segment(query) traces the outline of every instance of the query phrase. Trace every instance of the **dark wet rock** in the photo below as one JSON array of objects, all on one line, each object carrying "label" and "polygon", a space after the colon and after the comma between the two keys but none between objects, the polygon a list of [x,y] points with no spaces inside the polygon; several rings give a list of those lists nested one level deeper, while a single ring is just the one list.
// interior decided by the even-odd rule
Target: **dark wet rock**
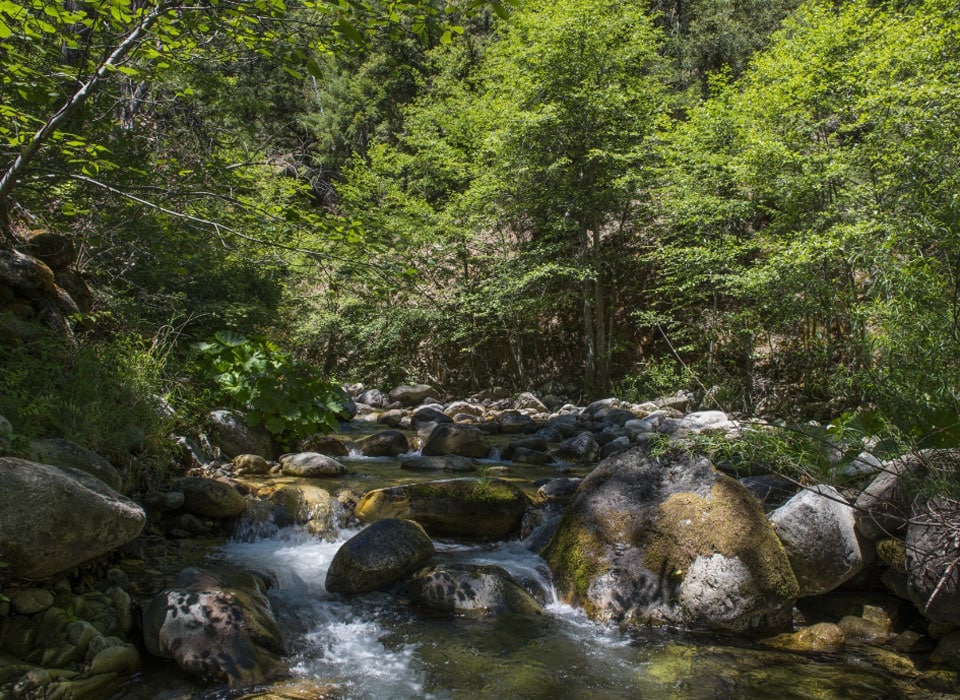
[{"label": "dark wet rock", "polygon": [[590,433],[583,433],[562,442],[554,449],[553,455],[557,460],[579,464],[591,464],[596,461],[600,450],[599,445]]},{"label": "dark wet rock", "polygon": [[694,627],[740,631],[775,630],[789,624],[789,614],[799,590],[786,554],[756,500],[738,483],[714,469],[706,459],[682,454],[653,458],[636,449],[603,461],[583,482],[568,507],[555,536],[542,553],[553,571],[562,598],[582,606],[591,617],[631,623],[657,622],[678,623]]},{"label": "dark wet rock", "polygon": [[420,570],[407,582],[407,593],[414,603],[437,611],[472,617],[488,617],[507,614],[539,614],[543,610],[537,601],[502,568],[494,565],[464,564],[436,564]]},{"label": "dark wet rock", "polygon": [[536,495],[537,502],[542,503],[564,503],[569,501],[576,492],[583,480],[580,478],[571,478],[563,477],[549,480],[538,488]]},{"label": "dark wet rock", "polygon": [[449,423],[436,426],[431,432],[422,449],[422,454],[426,456],[439,456],[452,454],[465,457],[484,458],[490,453],[491,447],[489,440],[481,430],[473,426]]},{"label": "dark wet rock", "polygon": [[328,570],[325,585],[327,591],[335,593],[356,594],[380,589],[390,586],[418,568],[434,555],[434,547],[429,537],[421,526],[413,521],[396,518],[387,518],[375,522],[347,541],[338,549]]},{"label": "dark wet rock", "polygon": [[777,509],[797,493],[799,486],[789,480],[774,474],[764,474],[766,475],[747,476],[737,480],[752,493],[768,512]]},{"label": "dark wet rock", "polygon": [[144,642],[148,651],[155,656],[174,660],[183,670],[204,680],[240,685],[249,684],[278,675],[285,669],[280,657],[287,651],[267,596],[265,584],[260,578],[241,572],[218,572],[188,567],[182,571],[172,586],[155,597],[143,615]]},{"label": "dark wet rock", "polygon": [[855,511],[837,490],[827,485],[818,485],[802,491],[769,515],[769,519],[782,543],[800,587],[799,596],[817,595],[832,590],[861,571],[872,558],[872,550],[860,541],[856,529]]},{"label": "dark wet rock", "polygon": [[547,464],[552,461],[552,457],[547,453],[521,447],[517,447],[512,452],[512,461],[519,463],[539,466]]},{"label": "dark wet rock", "polygon": [[534,420],[529,416],[514,410],[510,410],[502,413],[499,418],[501,433],[506,434],[516,434],[533,431],[536,425]]},{"label": "dark wet rock", "polygon": [[615,437],[603,444],[600,450],[599,457],[601,459],[605,459],[616,454],[623,452],[629,449],[631,445],[629,438],[625,436],[621,436],[619,437]]},{"label": "dark wet rock", "polygon": [[397,430],[386,430],[369,436],[357,442],[356,445],[361,454],[370,457],[395,457],[411,451],[411,447],[405,434]]},{"label": "dark wet rock", "polygon": [[0,457],[0,559],[8,563],[7,573],[20,578],[39,579],[50,577],[112,550],[137,537],[143,528],[147,517],[141,507],[112,489],[99,479],[78,470],[64,469],[9,457]]},{"label": "dark wet rock", "polygon": [[508,460],[513,459],[513,451],[519,448],[540,452],[546,452],[549,446],[548,441],[542,437],[530,437],[526,438],[514,440],[504,447],[501,453],[502,458]]},{"label": "dark wet rock", "polygon": [[347,443],[343,440],[334,436],[317,434],[309,437],[302,440],[299,446],[302,452],[313,452],[336,458],[337,457],[347,457],[350,453],[350,449]]},{"label": "dark wet rock", "polygon": [[280,462],[282,473],[286,475],[307,478],[322,478],[343,476],[347,471],[345,466],[333,458],[319,453],[311,452],[303,452],[281,455]]},{"label": "dark wet rock", "polygon": [[476,463],[472,459],[455,455],[445,455],[441,456],[412,456],[405,459],[401,462],[401,468],[406,470],[417,471],[469,472],[477,471]]},{"label": "dark wet rock", "polygon": [[184,503],[183,508],[191,513],[202,517],[221,518],[235,517],[243,513],[247,507],[246,499],[230,484],[214,480],[197,477],[188,477],[176,481],[173,485],[174,489],[184,494]]},{"label": "dark wet rock", "polygon": [[452,419],[436,407],[429,405],[424,405],[416,409],[411,418],[411,424],[414,429],[419,430],[420,428],[429,424],[442,424],[453,423]]},{"label": "dark wet rock", "polygon": [[479,480],[475,479],[452,479],[396,486],[368,492],[357,506],[355,513],[360,520],[368,523],[390,517],[399,517],[419,522],[430,534],[439,535],[464,536],[477,539],[496,539],[505,537],[517,529],[528,502],[527,498],[517,487],[498,479]]}]

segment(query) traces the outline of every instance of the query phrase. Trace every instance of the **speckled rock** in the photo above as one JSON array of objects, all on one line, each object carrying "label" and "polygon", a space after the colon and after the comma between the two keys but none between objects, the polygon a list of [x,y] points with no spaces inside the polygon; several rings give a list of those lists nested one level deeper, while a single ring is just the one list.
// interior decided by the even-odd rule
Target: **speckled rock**
[{"label": "speckled rock", "polygon": [[190,568],[182,570],[171,588],[164,590],[153,599],[143,616],[144,643],[150,653],[161,658],[172,659],[185,671],[208,681],[226,682],[232,685],[249,684],[277,675],[285,669],[280,657],[286,650],[261,579],[248,574],[237,572],[216,572]]},{"label": "speckled rock", "polygon": [[119,492],[122,488],[122,479],[118,471],[106,459],[94,452],[65,439],[31,440],[28,452],[29,458],[33,461],[59,467],[78,469],[98,478],[114,490]]},{"label": "speckled rock", "polygon": [[420,570],[407,582],[407,593],[414,603],[435,610],[470,617],[488,617],[506,614],[539,614],[543,610],[537,601],[502,568],[494,565],[456,564],[436,564]]}]

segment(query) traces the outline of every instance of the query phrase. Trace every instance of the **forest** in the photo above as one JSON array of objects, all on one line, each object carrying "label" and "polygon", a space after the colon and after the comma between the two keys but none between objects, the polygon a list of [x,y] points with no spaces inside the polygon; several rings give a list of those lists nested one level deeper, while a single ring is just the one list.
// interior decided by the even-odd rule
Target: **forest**
[{"label": "forest", "polygon": [[[271,377],[257,420],[280,414],[277,430],[324,424],[336,406],[336,385],[354,382],[386,388],[404,382],[428,382],[453,397],[496,386],[587,400],[613,395],[637,401],[688,389],[707,407],[784,421],[838,420],[918,446],[956,445],[960,364],[960,45],[958,8],[945,0],[654,0],[635,4],[614,0],[480,2],[476,0],[208,0],[197,4],[163,0],[1,0],[0,5],[0,296],[0,409],[23,439],[58,434],[109,454],[125,452],[131,420],[159,453],[173,421],[193,421],[218,393],[251,397],[242,380],[210,382],[231,367],[257,367]],[[68,247],[73,263],[52,282],[23,266],[24,252]],[[227,342],[227,361],[210,342],[218,332]]]}]

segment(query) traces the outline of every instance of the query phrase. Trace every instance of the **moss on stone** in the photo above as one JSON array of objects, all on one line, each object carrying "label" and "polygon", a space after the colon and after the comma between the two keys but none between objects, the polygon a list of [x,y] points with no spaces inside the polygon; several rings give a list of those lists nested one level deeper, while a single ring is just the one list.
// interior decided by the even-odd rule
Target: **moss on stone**
[{"label": "moss on stone", "polygon": [[588,614],[593,616],[596,611],[591,610],[587,593],[591,582],[609,570],[609,564],[603,556],[605,545],[603,539],[583,520],[582,516],[573,514],[569,510],[557,530],[556,534],[542,551],[541,555],[548,563],[555,576],[555,584],[562,599],[568,602],[575,602],[584,606]]},{"label": "moss on stone", "polygon": [[729,558],[739,558],[751,571],[760,590],[770,592],[783,599],[796,598],[799,588],[785,552],[755,499],[732,479],[720,474],[706,498],[690,492],[673,494],[660,505],[655,532],[647,535],[647,545],[643,564],[652,571],[665,571],[681,581],[692,562],[699,556],[717,553]]},{"label": "moss on stone", "polygon": [[906,549],[903,541],[898,539],[887,539],[881,541],[876,544],[876,551],[881,560],[895,570],[902,574],[907,574],[906,561]]}]

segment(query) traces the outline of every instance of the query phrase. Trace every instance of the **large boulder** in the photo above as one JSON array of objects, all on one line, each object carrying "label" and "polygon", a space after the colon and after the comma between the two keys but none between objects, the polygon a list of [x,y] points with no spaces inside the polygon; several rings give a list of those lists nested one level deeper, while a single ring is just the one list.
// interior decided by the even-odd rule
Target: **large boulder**
[{"label": "large boulder", "polygon": [[204,680],[239,685],[251,684],[281,674],[286,669],[280,658],[286,651],[284,642],[265,591],[267,587],[260,578],[241,572],[217,572],[192,568],[183,569],[172,586],[157,595],[143,614],[144,643],[148,651],[155,656],[174,660],[181,669]]},{"label": "large boulder", "polygon": [[334,499],[328,491],[311,483],[286,484],[282,483],[270,483],[258,489],[257,495],[271,504],[272,508],[265,515],[270,517],[275,526],[280,527],[295,525],[318,537],[333,541],[338,532],[337,521],[337,510]]},{"label": "large boulder", "polygon": [[398,430],[388,430],[379,432],[357,441],[356,446],[360,453],[369,457],[395,457],[411,451],[409,442],[405,434]]},{"label": "large boulder", "polygon": [[960,627],[960,545],[960,501],[943,495],[931,497],[918,496],[914,502],[905,540],[907,579],[907,591],[910,599],[929,620]]},{"label": "large boulder", "polygon": [[855,511],[836,489],[828,485],[818,485],[802,491],[770,514],[769,519],[782,543],[800,588],[799,596],[804,597],[828,592],[859,573],[871,559],[871,549],[861,543],[856,530]]},{"label": "large boulder", "polygon": [[787,556],[756,499],[737,482],[713,468],[708,459],[682,454],[648,458],[640,448],[606,459],[582,482],[554,536],[542,553],[554,572],[558,590],[565,600],[579,604],[594,618],[632,623],[673,623],[694,627],[735,631],[770,631],[787,625],[799,589]]},{"label": "large boulder", "polygon": [[282,473],[286,475],[304,478],[315,478],[336,477],[344,475],[347,471],[345,466],[333,458],[319,453],[309,452],[283,454],[280,459]]},{"label": "large boulder", "polygon": [[215,410],[209,414],[207,420],[211,441],[216,446],[229,458],[240,454],[256,454],[269,459],[273,458],[275,453],[274,443],[269,433],[261,428],[251,428],[237,413],[227,410]]},{"label": "large boulder", "polygon": [[431,386],[424,384],[417,384],[413,385],[405,385],[397,386],[389,392],[389,402],[398,402],[403,406],[408,407],[418,405],[424,402],[427,398],[440,399],[440,395],[438,391]]},{"label": "large boulder", "polygon": [[337,551],[329,567],[325,583],[326,591],[335,593],[356,594],[384,588],[398,581],[428,561],[435,554],[432,541],[421,526],[413,521],[396,518],[387,518],[374,523],[344,543]]},{"label": "large boulder", "polygon": [[367,523],[390,517],[399,517],[416,521],[433,535],[462,536],[479,539],[496,539],[505,537],[518,528],[528,501],[523,492],[511,484],[501,480],[451,479],[396,486],[375,490],[366,494],[355,509],[355,515],[363,522]]},{"label": "large boulder", "polygon": [[59,467],[78,469],[98,478],[115,491],[122,491],[122,479],[118,471],[103,457],[68,440],[55,438],[51,439],[34,440],[30,442],[28,453],[32,461]]},{"label": "large boulder", "polygon": [[449,563],[427,567],[417,572],[407,583],[407,594],[414,603],[437,611],[478,618],[509,614],[538,614],[542,612],[542,608],[529,592],[511,578],[507,571],[498,566],[460,563]]},{"label": "large boulder", "polygon": [[60,468],[9,457],[0,457],[0,559],[11,565],[7,572],[18,578],[42,579],[55,575],[112,550],[137,537],[145,526],[145,513],[141,507],[110,488],[100,480],[78,470]]},{"label": "large boulder", "polygon": [[485,433],[473,426],[452,423],[438,425],[432,431],[422,449],[422,454],[426,456],[458,455],[463,457],[484,458],[490,453],[491,445]]},{"label": "large boulder", "polygon": [[184,493],[184,503],[183,508],[189,512],[201,517],[222,518],[236,517],[244,512],[247,508],[247,501],[231,484],[199,477],[189,477],[175,481],[172,487],[176,490]]}]

